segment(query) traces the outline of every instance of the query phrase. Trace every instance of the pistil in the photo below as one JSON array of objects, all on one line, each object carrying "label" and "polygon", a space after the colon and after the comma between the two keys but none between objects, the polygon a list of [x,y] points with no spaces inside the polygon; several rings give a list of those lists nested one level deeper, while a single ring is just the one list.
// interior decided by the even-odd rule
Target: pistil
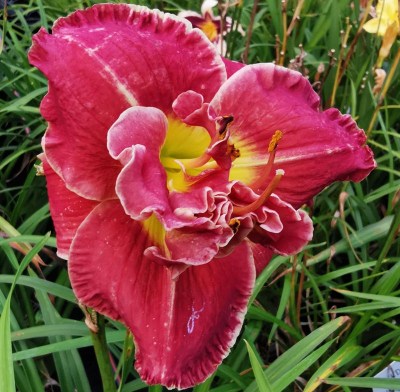
[{"label": "pistil", "polygon": [[251,203],[246,206],[234,206],[233,211],[233,215],[242,216],[246,214],[254,211],[263,205],[268,198],[269,198],[276,188],[281,180],[284,174],[284,169],[277,169],[274,177],[267,187],[262,193],[255,201]]}]

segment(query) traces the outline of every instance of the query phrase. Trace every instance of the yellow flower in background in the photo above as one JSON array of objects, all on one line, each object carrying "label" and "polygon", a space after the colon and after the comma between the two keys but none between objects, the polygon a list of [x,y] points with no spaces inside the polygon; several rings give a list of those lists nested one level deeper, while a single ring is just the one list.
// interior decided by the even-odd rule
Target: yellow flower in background
[{"label": "yellow flower in background", "polygon": [[399,21],[398,4],[398,0],[378,0],[378,3],[376,7],[376,17],[375,17],[364,24],[363,29],[370,33],[374,33],[380,36],[385,36],[387,30],[391,27],[398,32],[399,30]]},{"label": "yellow flower in background", "polygon": [[376,34],[383,37],[382,45],[379,52],[379,56],[376,64],[378,68],[381,68],[384,59],[389,55],[391,47],[400,31],[398,0],[378,0],[378,3],[376,7],[376,17],[365,23],[363,27],[367,32]]}]

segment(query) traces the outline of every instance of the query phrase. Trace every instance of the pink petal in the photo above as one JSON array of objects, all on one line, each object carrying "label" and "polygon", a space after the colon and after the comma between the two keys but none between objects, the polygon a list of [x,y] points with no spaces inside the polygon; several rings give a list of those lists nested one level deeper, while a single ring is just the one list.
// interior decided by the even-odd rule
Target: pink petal
[{"label": "pink petal", "polygon": [[277,148],[275,163],[270,177],[255,190],[259,192],[265,189],[276,169],[284,169],[285,174],[276,191],[282,199],[298,207],[307,201],[329,184],[337,180],[348,180],[359,181],[366,177],[375,166],[371,150],[365,144],[366,139],[363,131],[359,129],[349,115],[343,116],[334,108],[323,112],[319,111],[319,98],[309,83],[300,73],[270,64],[259,64],[245,67],[234,74],[221,88],[210,104],[210,111],[218,116],[231,115],[235,118],[230,127],[231,139],[242,155],[232,163],[231,179],[239,179],[250,186],[262,178],[268,157],[268,146],[274,132],[278,130],[283,131],[283,137]]},{"label": "pink petal", "polygon": [[236,61],[233,61],[226,58],[222,57],[226,70],[227,74],[228,79],[229,78],[235,73],[247,65]]},{"label": "pink petal", "polygon": [[174,16],[150,10],[144,7],[122,4],[99,4],[85,10],[79,10],[68,17],[59,19],[53,27],[52,34],[48,34],[42,29],[34,38],[34,42],[29,54],[30,62],[41,70],[49,80],[49,92],[42,102],[41,110],[49,125],[43,144],[49,163],[59,176],[64,179],[70,189],[84,197],[99,200],[115,197],[115,181],[121,166],[108,156],[106,146],[106,135],[109,128],[123,111],[134,105],[153,106],[170,113],[173,100],[182,92],[192,90],[202,94],[206,100],[210,100],[226,77],[225,67],[213,46],[204,35],[190,27],[189,23]]},{"label": "pink petal", "polygon": [[258,276],[265,268],[268,264],[272,258],[274,254],[273,250],[260,244],[249,241],[250,247],[253,255],[256,271],[256,275]]},{"label": "pink petal", "polygon": [[246,241],[229,256],[215,260],[203,266],[189,268],[179,276],[179,280],[173,280],[168,269],[150,261],[143,257],[143,249],[151,243],[141,224],[130,219],[116,201],[107,201],[99,205],[80,226],[72,246],[69,269],[72,285],[80,301],[100,312],[125,323],[133,332],[136,344],[136,367],[143,380],[150,384],[162,384],[168,387],[187,388],[201,382],[213,372],[227,354],[238,336],[255,279],[254,263]]},{"label": "pink petal", "polygon": [[109,130],[107,138],[107,145],[110,155],[115,159],[120,159],[120,154],[126,149],[130,149],[131,147],[139,144],[145,146],[147,151],[153,155],[155,159],[159,159],[160,151],[165,139],[168,126],[168,122],[166,117],[162,111],[153,107],[147,107],[137,106],[128,109],[121,114],[117,121],[113,124]]},{"label": "pink petal", "polygon": [[159,216],[165,214],[170,213],[170,209],[168,197],[168,190],[166,186],[166,173],[157,156],[155,157],[151,150],[149,151],[144,145],[137,145],[131,148],[131,157],[122,170],[118,177],[116,189],[119,199],[125,210],[133,219],[142,220],[148,218],[154,211]]},{"label": "pink petal", "polygon": [[[146,250],[145,255],[151,260],[168,267],[176,268],[176,273],[178,274],[189,266],[198,266],[208,263],[218,254],[220,247],[224,247],[233,236],[232,230],[227,225],[224,227],[217,227],[213,230],[203,230],[191,227],[187,227],[179,229],[175,229],[167,232],[165,238],[165,242],[169,252],[168,256],[163,255],[158,247],[151,247]],[[172,274],[174,278],[177,274]]]},{"label": "pink petal", "polygon": [[[251,241],[259,243],[266,247],[269,247],[274,253],[278,253],[284,255],[299,253],[312,238],[313,232],[313,226],[312,221],[304,211],[295,209],[288,203],[282,200],[275,194],[271,194],[262,206],[247,214],[252,216],[255,222],[253,231],[247,236]],[[248,205],[252,203],[258,199],[258,195],[240,182],[231,183],[230,199],[234,204],[239,206]]]},{"label": "pink petal", "polygon": [[68,259],[69,251],[73,237],[74,237],[77,229],[82,222],[87,216],[98,204],[98,202],[85,199],[77,195],[66,188],[65,184],[59,176],[52,170],[47,161],[45,154],[39,156],[43,164],[44,173],[46,178],[51,215],[55,227],[57,244],[57,255],[62,258]]},{"label": "pink petal", "polygon": [[210,119],[208,115],[208,103],[204,103],[203,96],[193,91],[186,91],[178,96],[172,105],[175,115],[185,123],[189,125],[201,126],[208,130],[211,137],[213,137],[215,133],[215,122]]},{"label": "pink petal", "polygon": [[259,221],[259,227],[252,231],[249,236],[250,241],[259,243],[264,246],[268,247],[276,253],[283,255],[288,255],[295,254],[301,251],[308,242],[312,239],[313,233],[313,224],[308,214],[301,210],[296,210],[289,204],[283,201],[277,195],[273,195],[266,201],[265,206],[259,209],[262,209],[266,207],[265,216],[267,219],[269,215],[268,211],[274,211],[278,214],[279,218],[282,223],[282,229],[278,233],[274,230],[270,230],[268,220],[263,221]]}]

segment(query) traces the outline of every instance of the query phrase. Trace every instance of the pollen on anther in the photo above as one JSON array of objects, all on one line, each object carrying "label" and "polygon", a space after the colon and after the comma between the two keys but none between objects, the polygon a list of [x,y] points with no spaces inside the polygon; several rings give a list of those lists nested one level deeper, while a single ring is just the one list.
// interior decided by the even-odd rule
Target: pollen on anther
[{"label": "pollen on anther", "polygon": [[278,143],[281,139],[283,135],[283,132],[279,130],[277,130],[272,137],[270,143],[269,142],[268,152],[273,152],[277,147]]},{"label": "pollen on anther", "polygon": [[240,221],[238,219],[234,218],[230,220],[229,225],[235,235],[238,231],[240,226]]}]

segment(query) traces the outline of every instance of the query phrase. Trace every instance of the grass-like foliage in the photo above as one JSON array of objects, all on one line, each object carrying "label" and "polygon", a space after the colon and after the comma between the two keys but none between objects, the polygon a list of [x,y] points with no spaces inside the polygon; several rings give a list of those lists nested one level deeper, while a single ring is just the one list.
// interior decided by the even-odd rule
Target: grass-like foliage
[{"label": "grass-like foliage", "polygon": [[[302,253],[292,257],[276,256],[258,278],[242,333],[230,354],[210,379],[192,390],[196,392],[274,391],[354,391],[377,387],[400,390],[400,383],[393,379],[372,378],[392,361],[400,360],[400,244],[398,240],[400,220],[400,134],[400,46],[396,41],[382,65],[387,77],[380,86],[374,74],[382,38],[362,30],[362,24],[370,18],[363,10],[376,2],[356,0],[271,0],[234,2],[220,1],[219,12],[229,16],[243,27],[244,36],[234,27],[226,37],[226,57],[251,63],[273,61],[297,70],[308,76],[321,97],[323,107],[337,106],[342,112],[351,114],[365,131],[379,167],[362,183],[336,183],[320,194],[308,210],[314,221],[315,230],[314,239]],[[0,392],[37,392],[41,391],[84,392],[102,390],[102,381],[97,367],[90,330],[70,288],[65,261],[56,258],[54,232],[50,218],[44,178],[36,176],[36,155],[41,152],[40,141],[46,127],[38,108],[47,87],[45,78],[27,62],[27,54],[32,35],[42,26],[49,29],[56,18],[97,2],[97,0],[32,0],[28,2],[16,1],[1,10],[0,87]],[[134,348],[132,337],[120,323],[100,318],[105,324],[105,332],[118,392],[145,391],[162,391],[162,387],[148,387],[139,378],[132,365]],[[191,0],[138,0],[137,3],[175,13],[182,9],[199,11],[200,2]]]}]

